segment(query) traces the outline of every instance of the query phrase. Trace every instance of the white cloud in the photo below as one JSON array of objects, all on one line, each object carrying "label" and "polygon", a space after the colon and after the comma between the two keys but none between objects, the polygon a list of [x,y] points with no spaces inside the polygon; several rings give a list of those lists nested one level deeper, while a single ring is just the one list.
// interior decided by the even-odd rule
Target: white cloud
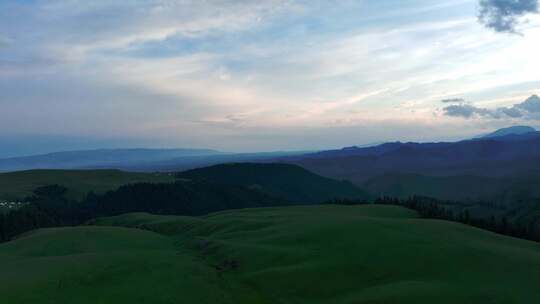
[{"label": "white cloud", "polygon": [[[0,4],[0,19],[7,25],[1,29],[11,38],[8,47],[0,48],[0,103],[4,108],[0,115],[2,133],[31,132],[38,129],[47,132],[98,135],[108,134],[162,138],[173,145],[177,140],[189,138],[194,143],[208,137],[206,142],[212,143],[221,136],[253,137],[258,132],[273,132],[276,148],[287,148],[286,134],[321,129],[327,126],[346,128],[403,124],[407,126],[458,125],[451,118],[432,115],[440,106],[440,100],[453,96],[473,97],[477,100],[498,103],[493,107],[503,107],[522,92],[501,93],[496,89],[508,85],[534,92],[529,85],[539,80],[540,46],[533,37],[540,35],[539,23],[533,19],[524,29],[524,37],[499,35],[486,30],[476,22],[474,1],[463,1],[404,9],[372,3],[348,1],[219,1],[81,1],[39,1],[33,5]],[[33,127],[26,126],[10,117],[19,117],[35,122]],[[18,10],[15,18],[6,11]]]}]

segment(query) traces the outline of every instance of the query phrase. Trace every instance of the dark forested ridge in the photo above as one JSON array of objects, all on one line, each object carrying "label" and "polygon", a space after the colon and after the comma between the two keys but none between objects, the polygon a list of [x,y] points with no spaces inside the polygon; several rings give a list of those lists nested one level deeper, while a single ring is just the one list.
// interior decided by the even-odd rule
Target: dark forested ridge
[{"label": "dark forested ridge", "polygon": [[74,199],[68,195],[70,190],[62,185],[50,185],[37,188],[32,195],[20,200],[26,202],[24,206],[0,215],[1,239],[7,240],[19,234],[36,228],[68,225],[77,225],[95,217],[115,215],[130,212],[147,212],[157,214],[169,214],[198,216],[218,211],[232,209],[321,203],[325,200],[338,198],[359,199],[367,199],[365,193],[352,184],[318,176],[296,166],[280,164],[232,164],[179,173],[177,182],[159,183],[135,183],[122,186],[117,189],[101,193],[90,192],[82,199]]},{"label": "dark forested ridge", "polygon": [[273,196],[281,197],[293,202],[300,203],[318,203],[335,198],[345,198],[368,199],[369,195],[364,191],[347,181],[340,181],[320,176],[296,165],[271,163],[266,164],[256,163],[233,163],[213,166],[181,172],[175,175],[179,178],[202,181],[206,181],[214,183],[230,185],[238,185],[260,190]]},{"label": "dark forested ridge", "polygon": [[361,187],[376,197],[384,196],[395,197],[403,199],[416,195],[419,196],[430,197],[442,200],[461,201],[489,201],[502,206],[515,207],[521,202],[529,200],[535,200],[540,198],[540,175],[530,175],[510,177],[488,177],[468,175],[446,176],[440,177],[415,174],[397,173],[389,173],[369,179]]}]

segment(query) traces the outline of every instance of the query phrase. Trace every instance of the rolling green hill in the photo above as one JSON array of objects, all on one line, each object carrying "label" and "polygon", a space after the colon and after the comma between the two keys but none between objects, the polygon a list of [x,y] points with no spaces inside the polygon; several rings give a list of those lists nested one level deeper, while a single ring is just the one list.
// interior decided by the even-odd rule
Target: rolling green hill
[{"label": "rolling green hill", "polygon": [[165,183],[174,181],[174,177],[166,173],[139,173],[125,172],[117,170],[30,170],[7,173],[0,173],[0,200],[20,199],[25,197],[31,195],[33,190],[42,186],[54,184],[59,184],[68,188],[68,196],[72,199],[80,199],[91,190],[97,193],[102,193],[106,191],[115,189],[126,184],[144,182]]},{"label": "rolling green hill", "polygon": [[502,236],[456,223],[418,218],[414,212],[400,207],[364,205],[360,206],[320,206],[248,209],[221,212],[202,217],[159,216],[140,213],[129,214],[94,220],[94,226],[37,230],[0,246],[0,291],[3,303],[319,303],[532,303],[540,301],[537,283],[540,278],[540,244]]},{"label": "rolling green hill", "polygon": [[214,183],[245,186],[265,192],[273,196],[283,198],[296,203],[318,203],[329,200],[338,198],[361,199],[368,199],[369,195],[365,192],[351,183],[344,181],[340,181],[320,176],[300,167],[295,165],[275,163],[231,163],[190,170],[178,173],[176,177],[194,180],[209,181]]}]

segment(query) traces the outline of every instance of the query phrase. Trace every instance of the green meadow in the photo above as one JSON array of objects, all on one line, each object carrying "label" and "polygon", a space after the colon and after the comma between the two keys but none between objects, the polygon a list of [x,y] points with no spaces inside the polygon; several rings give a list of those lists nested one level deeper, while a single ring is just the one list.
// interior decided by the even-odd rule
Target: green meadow
[{"label": "green meadow", "polygon": [[85,196],[88,192],[93,191],[97,193],[102,193],[119,187],[126,184],[144,182],[162,183],[173,182],[175,177],[167,173],[140,173],[126,172],[118,170],[30,170],[28,171],[22,171],[6,173],[0,173],[0,200],[21,199],[32,194],[33,190],[39,187],[48,185],[57,184],[65,186],[68,190],[67,196],[71,199],[80,199]]},{"label": "green meadow", "polygon": [[161,216],[139,213],[97,219],[81,227],[42,229],[22,235],[18,239],[0,245],[0,288],[2,303],[300,303],[540,303],[540,244],[504,236],[456,223],[418,218],[415,212],[400,207],[366,205],[362,206],[315,206],[232,210],[201,217]]}]

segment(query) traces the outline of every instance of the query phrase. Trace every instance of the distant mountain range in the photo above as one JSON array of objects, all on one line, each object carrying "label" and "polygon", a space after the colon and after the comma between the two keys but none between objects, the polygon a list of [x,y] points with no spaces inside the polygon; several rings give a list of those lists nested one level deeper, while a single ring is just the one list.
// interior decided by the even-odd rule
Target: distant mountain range
[{"label": "distant mountain range", "polygon": [[446,206],[455,212],[467,211],[472,217],[487,219],[504,217],[508,220],[524,227],[540,227],[540,132],[528,127],[514,127],[496,131],[483,137],[456,142],[426,143],[408,143],[394,142],[366,148],[350,147],[339,150],[332,150],[281,159],[281,161],[298,165],[319,175],[341,180],[348,180],[373,197],[394,197],[405,199],[414,196],[429,197],[445,201]]},{"label": "distant mountain range", "polygon": [[305,152],[277,152],[255,153],[228,153],[206,149],[101,149],[97,150],[90,150],[59,152],[40,155],[0,159],[0,172],[5,172],[38,169],[118,169],[128,171],[177,171],[223,163],[232,162],[258,161],[307,153]]},{"label": "distant mountain range", "polygon": [[0,171],[13,171],[35,169],[74,169],[79,168],[102,167],[112,168],[137,164],[143,162],[157,162],[175,158],[188,157],[197,157],[215,155],[219,155],[223,153],[214,150],[204,149],[100,149],[96,150],[90,150],[59,152],[33,156],[20,157],[0,159]]},{"label": "distant mountain range", "polygon": [[283,159],[284,162],[297,164],[314,172],[329,177],[349,180],[357,184],[361,184],[371,178],[389,173],[412,174],[420,174],[432,176],[444,176],[467,175],[494,177],[528,174],[540,174],[540,132],[530,132],[518,134],[503,131],[494,133],[506,135],[454,142],[426,143],[410,143],[394,142],[366,148],[351,147],[340,150],[332,150],[309,154]]},{"label": "distant mountain range", "polygon": [[282,162],[296,164],[319,175],[341,180],[348,180],[374,197],[384,196],[406,198],[416,195],[460,202],[478,214],[489,216],[502,212],[517,220],[518,216],[537,214],[540,222],[540,212],[532,211],[540,205],[540,143],[540,133],[529,127],[513,127],[499,130],[483,137],[456,142],[424,143],[408,143],[394,142],[366,148],[350,147],[339,150],[331,150],[280,159]]},{"label": "distant mountain range", "polygon": [[31,156],[0,159],[0,172],[17,171],[35,169],[118,169],[128,171],[178,171],[231,162],[270,162],[275,161],[293,163],[325,176],[350,180],[357,184],[362,183],[370,178],[389,173],[405,173],[424,174],[436,176],[446,176],[467,174],[485,176],[501,176],[539,170],[534,164],[539,160],[540,133],[530,127],[518,126],[498,130],[480,138],[456,142],[426,143],[410,143],[394,142],[366,147],[349,147],[337,150],[310,152],[227,153],[206,149],[109,149],[60,152]]}]

